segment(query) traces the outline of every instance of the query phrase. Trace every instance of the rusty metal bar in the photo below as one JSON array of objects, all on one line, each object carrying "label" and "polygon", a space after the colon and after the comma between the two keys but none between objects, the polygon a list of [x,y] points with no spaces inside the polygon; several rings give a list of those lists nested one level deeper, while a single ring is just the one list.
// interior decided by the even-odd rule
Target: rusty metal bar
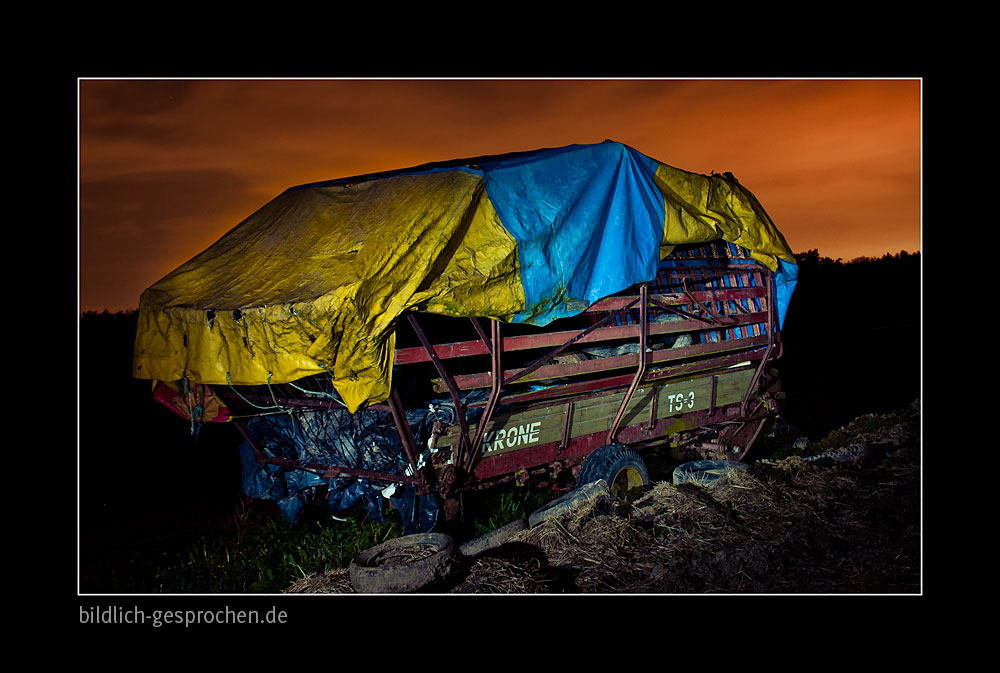
[{"label": "rusty metal bar", "polygon": [[630,307],[640,300],[636,299],[623,309],[610,312],[601,320],[583,330],[559,346],[549,351],[534,362],[523,369],[519,370],[504,380],[503,384],[506,385],[533,372],[541,367],[548,361],[573,344],[582,339],[592,332],[611,320],[612,316],[619,315],[626,309]]},{"label": "rusty metal bar", "polygon": [[755,442],[760,433],[764,426],[768,416],[766,416],[760,420],[753,434],[750,439],[746,442],[746,446],[742,448],[744,448],[743,455],[745,456]]},{"label": "rusty metal bar", "polygon": [[[507,399],[511,402],[540,401],[553,397],[606,390],[611,388],[627,386],[634,376],[630,374],[595,380],[569,383],[540,390],[510,395]],[[666,369],[647,371],[646,381],[655,381],[675,376],[699,373],[721,367],[735,366],[744,362],[750,363],[761,358],[763,354],[757,353],[738,353],[724,356],[708,361],[697,362]]]},{"label": "rusty metal bar", "polygon": [[656,422],[657,417],[658,393],[659,388],[654,385],[651,389],[650,408],[650,412],[648,424],[648,429],[652,429]]},{"label": "rusty metal bar", "polygon": [[560,444],[557,449],[557,456],[568,447],[571,439],[571,433],[575,408],[575,402],[571,401],[566,404],[563,431]]},{"label": "rusty metal bar", "polygon": [[478,320],[474,317],[470,317],[470,321],[478,334],[482,342],[486,347],[486,354],[492,351],[491,339],[486,334]]},{"label": "rusty metal bar", "polygon": [[[709,356],[729,351],[753,349],[767,344],[767,337],[755,337],[755,338],[695,345],[654,351],[646,356],[648,364],[700,356]],[[568,364],[547,365],[539,368],[532,380],[542,380],[550,378],[597,373],[634,366],[637,361],[635,354],[589,360],[578,363]],[[454,377],[457,386],[462,390],[488,387],[491,381],[489,373],[475,373],[477,374],[458,375]],[[749,359],[753,356],[748,354],[742,359]],[[521,370],[515,369],[508,373],[517,373]]]},{"label": "rusty metal bar", "polygon": [[421,343],[428,353],[434,366],[444,381],[453,402],[460,431],[460,438],[453,457],[454,464],[462,464],[465,454],[470,449],[469,440],[470,442],[469,431],[459,393],[453,377],[446,371],[440,359],[435,352],[432,345],[418,323],[415,316],[412,312],[407,314],[407,319]]},{"label": "rusty metal bar", "polygon": [[[751,278],[749,273],[745,272],[736,275],[739,281],[742,281],[744,287],[748,287],[752,286]],[[757,332],[758,328],[756,324],[750,324],[745,329],[747,336],[758,336]],[[738,306],[742,312],[743,310],[743,305],[737,300],[732,301],[734,306]]]},{"label": "rusty metal bar", "polygon": [[[505,352],[546,347],[556,347],[579,333],[575,330],[564,331],[508,337],[504,339],[503,348]],[[473,355],[486,355],[490,353],[489,339],[477,321],[470,318],[483,340],[434,345],[434,351],[442,360]],[[625,338],[636,334],[635,326],[605,327],[588,334],[581,341],[594,342],[618,338]],[[633,297],[613,297],[594,304],[584,313],[624,310],[632,307],[638,300]],[[696,298],[702,295],[706,299],[762,297],[765,290],[761,288],[740,288],[737,290],[729,290],[724,294],[717,291],[692,293]],[[395,364],[405,364],[430,361],[429,356],[423,346],[414,346],[395,350]],[[651,294],[649,299],[665,309],[675,303],[684,303],[679,300],[680,295],[666,294]],[[662,332],[679,331],[685,329],[662,324],[653,324],[650,334]],[[702,321],[689,314],[682,313],[686,318]]]},{"label": "rusty metal bar", "polygon": [[491,375],[492,381],[490,395],[483,414],[478,423],[476,435],[473,441],[466,464],[462,466],[467,473],[471,473],[476,460],[482,449],[482,442],[485,435],[487,425],[490,421],[500,395],[503,374],[502,363],[503,342],[500,333],[500,322],[495,319],[491,319]]},{"label": "rusty metal bar", "polygon": [[242,421],[234,421],[236,427],[247,443],[252,449],[257,457],[257,462],[260,463],[267,458],[266,454],[263,451],[259,449],[251,439]]},{"label": "rusty metal bar", "polygon": [[302,463],[297,460],[265,457],[258,462],[296,469],[322,471],[325,478],[337,478],[342,474],[389,482],[419,484],[422,479],[418,476],[409,476],[337,465],[332,465],[320,463]]},{"label": "rusty metal bar", "polygon": [[648,324],[648,283],[642,283],[640,287],[640,306],[639,367],[633,380],[622,401],[615,418],[607,435],[607,444],[613,443],[623,416],[633,394],[645,376],[647,368],[647,355],[646,351]]},{"label": "rusty metal bar", "polygon": [[727,315],[718,315],[707,309],[701,316],[686,312],[681,309],[675,307],[668,303],[660,301],[658,297],[653,296],[652,300],[658,307],[669,312],[691,320],[702,322],[709,326],[722,326],[735,325],[739,324],[739,319],[735,317]]},{"label": "rusty metal bar", "polygon": [[658,306],[658,307],[673,314],[678,315],[687,319],[706,323],[707,324],[715,324],[710,321],[705,321],[700,317],[682,310],[670,304],[660,301],[655,295],[652,302]]},{"label": "rusty metal bar", "polygon": [[[687,286],[687,280],[682,278],[683,295],[689,299],[691,303],[697,306],[699,315],[696,319],[703,320],[715,326],[724,327],[734,324],[735,319],[721,314],[716,307],[716,303],[723,303],[729,300],[724,296],[720,296],[728,289],[716,290],[690,291]],[[699,294],[702,298],[701,302],[695,298],[694,294]]]},{"label": "rusty metal bar", "polygon": [[[736,273],[730,273],[720,278],[720,282],[727,287],[739,287]],[[737,339],[736,328],[730,328],[724,332],[730,340]],[[727,300],[719,303],[723,307],[719,312],[728,311],[731,300]],[[735,304],[739,302],[731,302]]]},{"label": "rusty metal bar", "polygon": [[768,274],[767,278],[768,300],[768,319],[767,323],[768,327],[768,344],[763,357],[757,368],[740,405],[740,412],[742,416],[746,416],[746,408],[752,393],[759,382],[761,376],[772,354],[775,344],[774,336],[775,332],[774,328],[775,322],[774,308],[775,302],[770,299],[774,297],[775,290],[773,282],[773,275]]},{"label": "rusty metal bar", "polygon": [[[692,299],[697,303],[730,299],[739,299],[763,297],[765,291],[762,287],[730,288],[726,287],[686,292],[657,292],[649,295],[650,300],[663,304],[682,304],[691,303]],[[629,300],[633,301],[634,297],[609,297],[596,302],[584,312],[600,312],[618,309],[622,308]]]},{"label": "rusty metal bar", "polygon": [[424,495],[427,491],[427,485],[426,480],[418,467],[415,450],[415,443],[397,390],[394,386],[388,400],[389,407],[408,460],[415,476],[418,477],[418,484],[417,495]]}]

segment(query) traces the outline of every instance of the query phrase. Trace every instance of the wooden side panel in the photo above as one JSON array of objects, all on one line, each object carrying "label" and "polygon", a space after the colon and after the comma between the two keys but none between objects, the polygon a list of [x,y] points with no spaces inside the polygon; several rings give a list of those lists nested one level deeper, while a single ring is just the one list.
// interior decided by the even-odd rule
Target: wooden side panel
[{"label": "wooden side panel", "polygon": [[[565,399],[532,408],[502,411],[498,409],[491,420],[484,438],[483,456],[489,456],[562,441],[569,401],[574,403],[570,439],[608,431],[625,394],[624,389],[579,400]],[[741,368],[702,376],[644,386],[636,391],[626,410],[621,427],[649,423],[650,419],[662,419],[740,402],[753,376],[753,368]],[[452,427],[438,439],[437,445],[444,448],[453,445],[458,435],[458,427]],[[711,399],[712,377],[716,378],[715,401]],[[470,433],[475,434],[476,424],[470,426]]]}]

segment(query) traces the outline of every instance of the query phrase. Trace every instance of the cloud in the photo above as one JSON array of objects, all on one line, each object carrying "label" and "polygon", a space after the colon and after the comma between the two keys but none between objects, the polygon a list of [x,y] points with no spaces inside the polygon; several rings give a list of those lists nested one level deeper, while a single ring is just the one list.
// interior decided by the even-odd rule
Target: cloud
[{"label": "cloud", "polygon": [[757,196],[797,252],[817,247],[824,255],[842,258],[917,248],[919,237],[920,146],[920,82],[872,80],[486,80],[298,80],[84,81],[80,86],[81,244],[81,296],[99,304],[101,287],[116,297],[137,297],[143,288],[201,250],[284,189],[299,184],[403,168],[429,162],[614,139],[677,168],[701,173],[731,171]]},{"label": "cloud", "polygon": [[175,133],[176,127],[169,123],[169,114],[182,108],[196,96],[199,88],[198,83],[193,81],[111,81],[83,81],[80,86],[80,108],[81,134],[97,138],[136,139],[153,142],[165,142]]},{"label": "cloud", "polygon": [[263,204],[261,194],[240,175],[215,170],[193,170],[138,173],[85,182],[80,185],[80,300],[83,311],[107,307],[128,308],[138,306],[138,293],[174,268],[207,247],[238,222]]}]

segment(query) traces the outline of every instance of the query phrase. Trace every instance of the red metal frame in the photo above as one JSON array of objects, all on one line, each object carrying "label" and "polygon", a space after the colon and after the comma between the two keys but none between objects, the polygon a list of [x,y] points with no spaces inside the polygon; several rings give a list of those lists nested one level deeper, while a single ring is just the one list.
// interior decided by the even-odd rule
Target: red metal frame
[{"label": "red metal frame", "polygon": [[648,283],[642,283],[640,287],[640,304],[639,347],[638,353],[639,367],[620,405],[610,429],[607,434],[607,444],[614,444],[620,423],[627,407],[635,391],[645,378],[647,371],[647,337],[649,328],[648,317]]},{"label": "red metal frame", "polygon": [[[395,350],[395,365],[431,362],[456,409],[460,436],[453,450],[452,472],[444,479],[447,492],[482,487],[501,479],[556,464],[572,466],[601,445],[618,442],[639,445],[662,440],[678,427],[707,427],[725,423],[759,423],[751,440],[755,439],[767,417],[758,404],[752,411],[748,408],[768,363],[781,355],[780,335],[777,328],[772,274],[759,264],[721,264],[677,268],[657,280],[679,284],[681,292],[650,292],[649,283],[640,284],[638,296],[613,296],[595,303],[582,313],[594,317],[589,325],[580,329],[501,337],[501,322],[491,318],[489,335],[476,318],[470,319],[479,340],[432,345],[413,312],[406,316],[421,345]],[[709,409],[656,420],[652,408],[648,419],[621,428],[630,399],[642,384],[661,379],[713,371],[742,364],[756,369],[741,403],[716,407],[716,380],[712,376]],[[565,422],[560,440],[483,457],[483,440],[490,421],[500,401],[526,409],[542,406],[566,405]],[[412,473],[400,475],[336,465],[302,464],[296,461],[268,457],[254,445],[240,422],[236,423],[258,456],[258,462],[318,471],[329,477],[347,474],[380,481],[415,484],[422,495],[434,486],[433,468],[418,469],[418,451],[395,386],[387,402],[370,407],[391,413]],[[583,399],[628,386],[609,430],[571,439],[574,405]],[[596,344],[638,337],[638,353],[579,362],[546,364],[573,345]],[[462,410],[460,391],[489,387],[489,398],[470,407],[484,407],[473,437]],[[702,343],[656,351],[648,349],[650,337],[676,333],[708,334]],[[477,355],[489,355],[490,371],[477,374],[452,375],[443,361]],[[258,394],[255,400],[283,411],[293,406],[330,408],[332,402],[288,396],[277,397],[271,389],[269,398]],[[503,370],[504,355],[540,348],[548,349],[526,366]],[[503,390],[512,383],[577,377],[537,390]],[[650,307],[682,316],[683,322],[650,323]],[[691,289],[690,282],[705,284],[729,286]],[[639,304],[637,325],[629,317]]]}]

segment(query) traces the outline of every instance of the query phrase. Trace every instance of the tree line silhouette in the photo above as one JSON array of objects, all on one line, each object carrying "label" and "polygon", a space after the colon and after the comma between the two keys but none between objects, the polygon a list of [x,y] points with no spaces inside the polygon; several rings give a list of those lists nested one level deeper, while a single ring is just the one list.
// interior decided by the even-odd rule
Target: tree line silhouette
[{"label": "tree line silhouette", "polygon": [[811,249],[805,252],[795,253],[796,260],[800,266],[808,267],[838,265],[863,265],[867,264],[876,265],[885,265],[919,263],[920,257],[919,251],[913,253],[903,250],[894,254],[886,253],[880,257],[860,256],[852,259],[845,263],[842,258],[833,259],[820,255],[818,249]]}]

